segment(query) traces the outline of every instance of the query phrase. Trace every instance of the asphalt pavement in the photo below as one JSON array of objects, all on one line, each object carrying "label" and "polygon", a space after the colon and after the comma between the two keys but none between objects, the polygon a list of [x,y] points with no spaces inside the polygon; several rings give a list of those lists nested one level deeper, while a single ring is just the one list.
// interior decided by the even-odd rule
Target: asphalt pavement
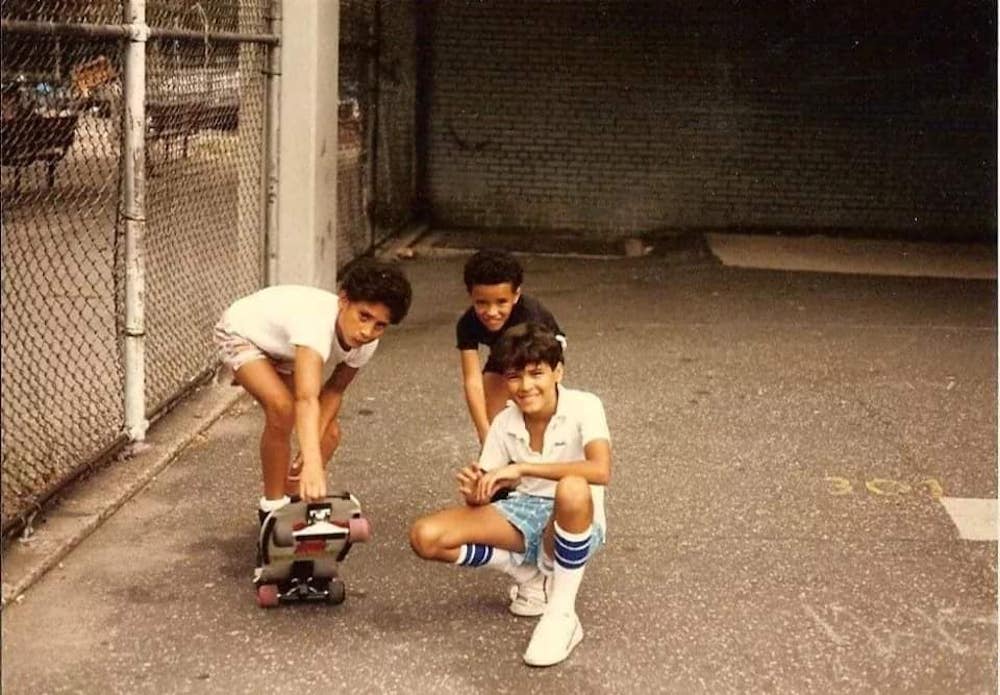
[{"label": "asphalt pavement", "polygon": [[[608,259],[525,255],[526,290],[551,308],[568,334],[566,384],[597,393],[604,402],[613,439],[613,472],[608,494],[608,544],[588,567],[577,605],[586,636],[566,663],[542,670],[521,662],[534,622],[505,612],[507,583],[501,574],[420,562],[407,546],[407,527],[419,514],[456,501],[452,473],[477,452],[461,392],[453,323],[466,306],[459,254],[405,261],[415,292],[414,308],[402,326],[393,327],[347,394],[342,417],[344,440],[332,466],[331,485],[357,494],[376,530],[373,542],[355,547],[341,569],[349,591],[344,604],[258,608],[251,584],[259,487],[257,439],[263,418],[254,403],[242,398],[155,471],[59,557],[59,563],[10,600],[2,612],[3,693],[304,693],[320,689],[364,693],[747,693],[995,693],[997,689],[997,543],[968,539],[943,500],[997,499],[997,281],[725,267],[707,252]],[[18,543],[7,550],[6,567],[17,566]],[[170,417],[200,419],[182,404]]]}]

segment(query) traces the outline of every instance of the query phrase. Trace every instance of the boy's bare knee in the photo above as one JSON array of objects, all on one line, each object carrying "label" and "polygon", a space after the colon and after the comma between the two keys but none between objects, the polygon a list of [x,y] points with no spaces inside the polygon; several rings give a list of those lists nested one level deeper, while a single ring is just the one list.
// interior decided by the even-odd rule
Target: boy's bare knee
[{"label": "boy's bare knee", "polygon": [[295,415],[295,408],[294,401],[290,398],[279,398],[265,405],[264,409],[265,417],[265,426],[270,429],[290,433],[294,427]]},{"label": "boy's bare knee", "polygon": [[578,476],[568,476],[558,481],[555,494],[555,504],[559,510],[571,513],[578,513],[588,510],[592,504],[590,487],[585,478]]},{"label": "boy's bare knee", "polygon": [[437,548],[440,535],[437,525],[434,521],[427,517],[422,517],[414,522],[410,528],[409,537],[411,547],[418,556],[424,559],[433,559]]}]

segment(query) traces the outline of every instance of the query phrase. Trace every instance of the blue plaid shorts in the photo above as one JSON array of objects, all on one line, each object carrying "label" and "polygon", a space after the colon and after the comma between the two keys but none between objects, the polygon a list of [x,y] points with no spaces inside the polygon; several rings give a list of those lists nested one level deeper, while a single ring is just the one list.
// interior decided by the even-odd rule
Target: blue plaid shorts
[{"label": "blue plaid shorts", "polygon": [[[522,534],[525,543],[524,564],[538,564],[543,537],[544,530],[553,514],[554,500],[550,498],[514,493],[491,504],[498,511]],[[590,541],[588,559],[604,544],[604,530],[599,524],[594,523]]]}]

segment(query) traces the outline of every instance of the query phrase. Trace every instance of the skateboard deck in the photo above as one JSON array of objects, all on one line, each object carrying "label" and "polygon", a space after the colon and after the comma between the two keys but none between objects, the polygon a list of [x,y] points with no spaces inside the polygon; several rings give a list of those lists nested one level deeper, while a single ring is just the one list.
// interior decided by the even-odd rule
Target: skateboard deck
[{"label": "skateboard deck", "polygon": [[321,500],[309,502],[301,501],[291,503],[268,514],[261,525],[258,541],[260,564],[254,579],[258,605],[271,608],[285,602],[320,600],[335,604],[343,603],[346,593],[344,582],[339,578],[338,568],[353,544],[369,540],[372,534],[370,523],[362,515],[360,502],[348,492],[332,494]]}]

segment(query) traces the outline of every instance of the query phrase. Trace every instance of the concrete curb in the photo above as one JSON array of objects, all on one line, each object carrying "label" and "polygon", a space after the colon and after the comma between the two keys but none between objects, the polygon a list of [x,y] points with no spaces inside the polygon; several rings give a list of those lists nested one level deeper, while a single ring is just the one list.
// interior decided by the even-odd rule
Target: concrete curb
[{"label": "concrete curb", "polygon": [[20,599],[26,591],[48,571],[58,566],[68,553],[97,529],[108,518],[146,486],[178,456],[187,446],[246,395],[242,389],[211,383],[198,389],[151,426],[144,449],[129,458],[114,462],[96,471],[70,488],[62,498],[38,515],[43,521],[23,540],[14,540],[4,552],[3,563],[2,606]]}]

